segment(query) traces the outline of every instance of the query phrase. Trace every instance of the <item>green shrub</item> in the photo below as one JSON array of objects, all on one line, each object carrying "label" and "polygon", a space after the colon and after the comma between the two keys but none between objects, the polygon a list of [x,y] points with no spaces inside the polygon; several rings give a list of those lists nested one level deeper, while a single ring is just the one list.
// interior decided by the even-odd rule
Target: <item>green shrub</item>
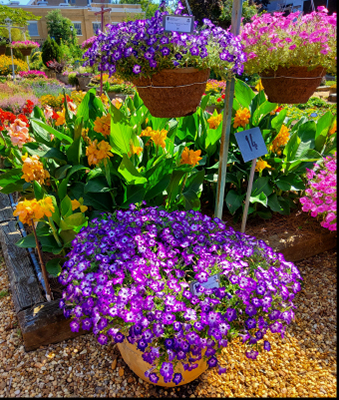
[{"label": "green shrub", "polygon": [[61,54],[59,46],[54,39],[52,39],[48,36],[47,40],[44,43],[42,47],[42,60],[45,66],[47,66],[47,62],[55,60],[59,62],[61,58]]}]

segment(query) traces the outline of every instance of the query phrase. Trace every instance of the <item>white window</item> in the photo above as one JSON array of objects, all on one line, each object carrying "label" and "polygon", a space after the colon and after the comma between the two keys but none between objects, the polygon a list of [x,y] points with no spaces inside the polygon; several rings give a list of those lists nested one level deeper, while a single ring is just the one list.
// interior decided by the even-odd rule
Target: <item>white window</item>
[{"label": "white window", "polygon": [[38,26],[36,21],[29,21],[28,30],[30,36],[39,36],[38,30]]},{"label": "white window", "polygon": [[81,22],[76,22],[72,21],[72,22],[74,26],[75,32],[77,36],[82,36],[82,33]]},{"label": "white window", "polygon": [[101,31],[101,22],[95,22],[91,23],[93,24],[93,31],[95,35],[100,28]]}]

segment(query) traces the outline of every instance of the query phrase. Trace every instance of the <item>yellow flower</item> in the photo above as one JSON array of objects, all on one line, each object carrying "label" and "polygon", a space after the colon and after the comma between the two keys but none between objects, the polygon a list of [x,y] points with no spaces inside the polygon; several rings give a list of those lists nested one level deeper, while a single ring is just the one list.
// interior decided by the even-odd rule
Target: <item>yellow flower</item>
[{"label": "yellow flower", "polygon": [[30,200],[24,200],[19,202],[13,214],[14,216],[18,216],[20,221],[25,224],[30,224],[32,219],[35,222],[40,220],[44,218],[44,216],[51,217],[53,212],[54,212],[54,208],[51,197],[46,197],[38,202],[36,199]]},{"label": "yellow flower", "polygon": [[129,158],[130,157],[135,154],[137,154],[138,157],[142,152],[143,150],[143,148],[139,146],[134,146],[134,145],[131,140],[130,142],[130,146],[131,150],[128,154]]},{"label": "yellow flower", "polygon": [[334,122],[332,126],[329,131],[330,136],[331,135],[334,134],[337,130],[337,122],[335,119]]},{"label": "yellow flower", "polygon": [[104,94],[106,93],[102,93],[102,95],[100,96],[98,96],[101,100],[104,105],[107,105],[109,100],[109,98]]},{"label": "yellow flower", "polygon": [[112,103],[117,109],[120,109],[123,103],[122,100],[118,99],[114,99],[113,98]]},{"label": "yellow flower", "polygon": [[96,165],[102,160],[109,158],[110,157],[114,154],[110,153],[111,147],[105,140],[103,140],[98,144],[97,145],[97,140],[96,138],[93,142],[89,141],[89,145],[86,149],[86,156],[88,157],[88,161],[89,165]]},{"label": "yellow flower", "polygon": [[27,182],[37,181],[38,183],[43,184],[45,180],[46,179],[50,177],[50,175],[48,171],[44,170],[43,165],[39,160],[39,156],[38,155],[34,155],[30,157],[28,157],[27,153],[25,153],[27,154],[22,156],[23,163],[22,168],[23,173],[22,178]]},{"label": "yellow flower", "polygon": [[78,208],[80,208],[81,212],[85,212],[88,208],[88,207],[83,205],[83,200],[84,202],[83,198],[80,198],[79,201],[75,199],[73,200],[71,200],[72,205],[72,209],[73,211],[77,209]]},{"label": "yellow flower", "polygon": [[167,137],[167,132],[169,132],[163,129],[160,132],[159,130],[153,131],[151,133],[151,138],[155,145],[160,146],[163,148],[167,147],[166,146],[165,140]]},{"label": "yellow flower", "polygon": [[265,161],[259,158],[256,163],[255,171],[257,172],[261,172],[266,168],[271,168],[271,166]]},{"label": "yellow flower", "polygon": [[202,158],[201,156],[200,158],[201,150],[198,150],[196,151],[188,149],[188,147],[185,147],[183,151],[181,156],[181,160],[180,164],[188,164],[193,166],[197,165]]},{"label": "yellow flower", "polygon": [[65,110],[64,108],[61,112],[57,112],[58,116],[59,116],[55,123],[56,126],[59,126],[65,124],[66,120],[65,122]]},{"label": "yellow flower", "polygon": [[94,128],[93,128],[95,132],[101,133],[106,137],[110,135],[110,128],[111,118],[110,114],[106,114],[108,115],[104,115],[101,117],[97,117],[95,121],[94,122]]},{"label": "yellow flower", "polygon": [[222,119],[222,114],[218,114],[217,116],[211,116],[207,121],[209,124],[210,129],[215,129],[219,126]]},{"label": "yellow flower", "polygon": [[280,130],[278,134],[274,139],[272,143],[269,148],[270,151],[277,152],[277,154],[281,154],[280,146],[281,147],[282,147],[286,145],[289,139],[289,132],[288,128],[284,125],[282,125]]},{"label": "yellow flower", "polygon": [[234,121],[233,127],[236,128],[240,127],[238,126],[245,127],[249,122],[250,117],[250,113],[249,109],[245,108],[243,109],[238,109],[235,116]]},{"label": "yellow flower", "polygon": [[260,79],[258,83],[255,87],[255,89],[258,91],[264,90],[264,88]]},{"label": "yellow flower", "polygon": [[149,127],[145,127],[147,128],[141,132],[140,137],[145,136],[149,137],[151,136],[152,128],[148,126]]}]

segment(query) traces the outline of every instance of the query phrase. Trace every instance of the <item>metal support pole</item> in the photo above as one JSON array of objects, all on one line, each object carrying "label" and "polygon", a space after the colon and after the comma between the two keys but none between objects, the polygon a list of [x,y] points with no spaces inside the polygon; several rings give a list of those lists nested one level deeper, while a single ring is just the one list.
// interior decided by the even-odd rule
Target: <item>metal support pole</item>
[{"label": "metal support pole", "polygon": [[[12,67],[12,71],[13,83],[15,80],[14,63],[13,56],[13,50],[11,46],[10,50],[11,54]],[[8,27],[9,35],[10,42],[12,42],[11,37],[11,29],[12,27],[10,26]]]},{"label": "metal support pole", "polygon": [[242,223],[241,228],[241,232],[244,233],[247,219],[249,204],[250,196],[252,191],[253,181],[255,169],[257,158],[256,158],[252,160],[252,163],[250,173],[247,190],[246,196],[245,205],[243,213]]},{"label": "metal support pole", "polygon": [[[229,145],[231,122],[233,103],[235,81],[233,77],[231,82],[227,83],[225,93],[225,104],[224,108],[222,132],[220,148],[217,193],[214,216],[218,218],[222,219],[225,192],[226,174],[227,164]],[[239,35],[241,22],[242,6],[242,0],[233,0],[231,33],[235,35]]]},{"label": "metal support pole", "polygon": [[[26,56],[27,66],[28,64],[28,70],[30,70],[29,60],[29,56]],[[25,32],[23,32],[24,38],[25,42],[26,41],[26,37]]]}]

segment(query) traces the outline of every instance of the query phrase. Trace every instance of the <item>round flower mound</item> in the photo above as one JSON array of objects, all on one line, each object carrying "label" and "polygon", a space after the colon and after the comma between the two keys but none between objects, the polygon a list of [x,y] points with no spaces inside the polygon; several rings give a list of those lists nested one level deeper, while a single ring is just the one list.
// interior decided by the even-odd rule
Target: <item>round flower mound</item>
[{"label": "round flower mound", "polygon": [[337,17],[336,12],[329,16],[326,7],[320,6],[318,12],[302,15],[298,12],[292,13],[285,17],[283,12],[276,12],[272,15],[268,13],[260,15],[253,15],[251,23],[247,23],[242,27],[240,35],[245,48],[248,60],[245,64],[245,72],[249,74],[259,73],[270,69],[277,70],[278,66],[289,67],[296,66],[313,68],[319,66],[323,66],[327,72],[336,75],[336,49],[337,45],[336,34]]},{"label": "round flower mound", "polygon": [[310,216],[322,218],[321,226],[330,230],[331,231],[337,231],[337,202],[337,178],[336,174],[337,170],[337,157],[335,152],[334,157],[330,156],[326,157],[321,164],[315,164],[314,169],[307,172],[308,184],[308,188],[305,190],[306,196],[300,198],[300,201],[303,205],[302,210],[306,212],[312,211]]},{"label": "round flower mound", "polygon": [[[279,332],[283,336],[287,325],[294,317],[293,298],[300,289],[301,274],[293,263],[285,261],[282,254],[277,254],[262,241],[235,231],[217,218],[212,219],[196,211],[181,211],[167,212],[154,206],[138,210],[132,205],[128,211],[118,211],[113,214],[103,214],[89,222],[88,227],[82,229],[73,241],[68,261],[64,265],[58,282],[66,286],[60,305],[66,317],[72,317],[71,331],[92,330],[102,345],[112,340],[117,343],[127,340],[141,351],[143,359],[151,365],[146,374],[155,384],[161,375],[165,382],[179,383],[183,378],[177,371],[177,366],[180,362],[185,370],[191,370],[197,367],[197,361],[203,358],[210,368],[218,366],[217,356],[230,340],[240,335],[246,345],[246,357],[255,359],[262,347],[269,352],[271,346],[265,338],[266,331]],[[214,274],[219,274],[220,287],[205,288],[203,284]],[[219,367],[219,373],[225,372],[225,368]],[[194,289],[189,286],[194,282]]]},{"label": "round flower mound", "polygon": [[[235,74],[241,74],[243,70],[243,64],[246,60],[239,37],[214,25],[210,20],[204,19],[204,26],[199,30],[196,23],[192,34],[178,33],[173,31],[165,32],[163,24],[163,15],[169,15],[167,11],[161,12],[162,3],[152,19],[121,22],[115,25],[107,25],[107,34],[99,31],[97,38],[83,56],[86,60],[84,66],[98,64],[98,71],[108,71],[110,76],[116,73],[121,77],[131,81],[140,75],[148,77],[164,69],[173,69],[177,67],[195,67],[201,69],[210,68],[227,80]],[[179,16],[184,8],[179,0],[175,14]]]}]

